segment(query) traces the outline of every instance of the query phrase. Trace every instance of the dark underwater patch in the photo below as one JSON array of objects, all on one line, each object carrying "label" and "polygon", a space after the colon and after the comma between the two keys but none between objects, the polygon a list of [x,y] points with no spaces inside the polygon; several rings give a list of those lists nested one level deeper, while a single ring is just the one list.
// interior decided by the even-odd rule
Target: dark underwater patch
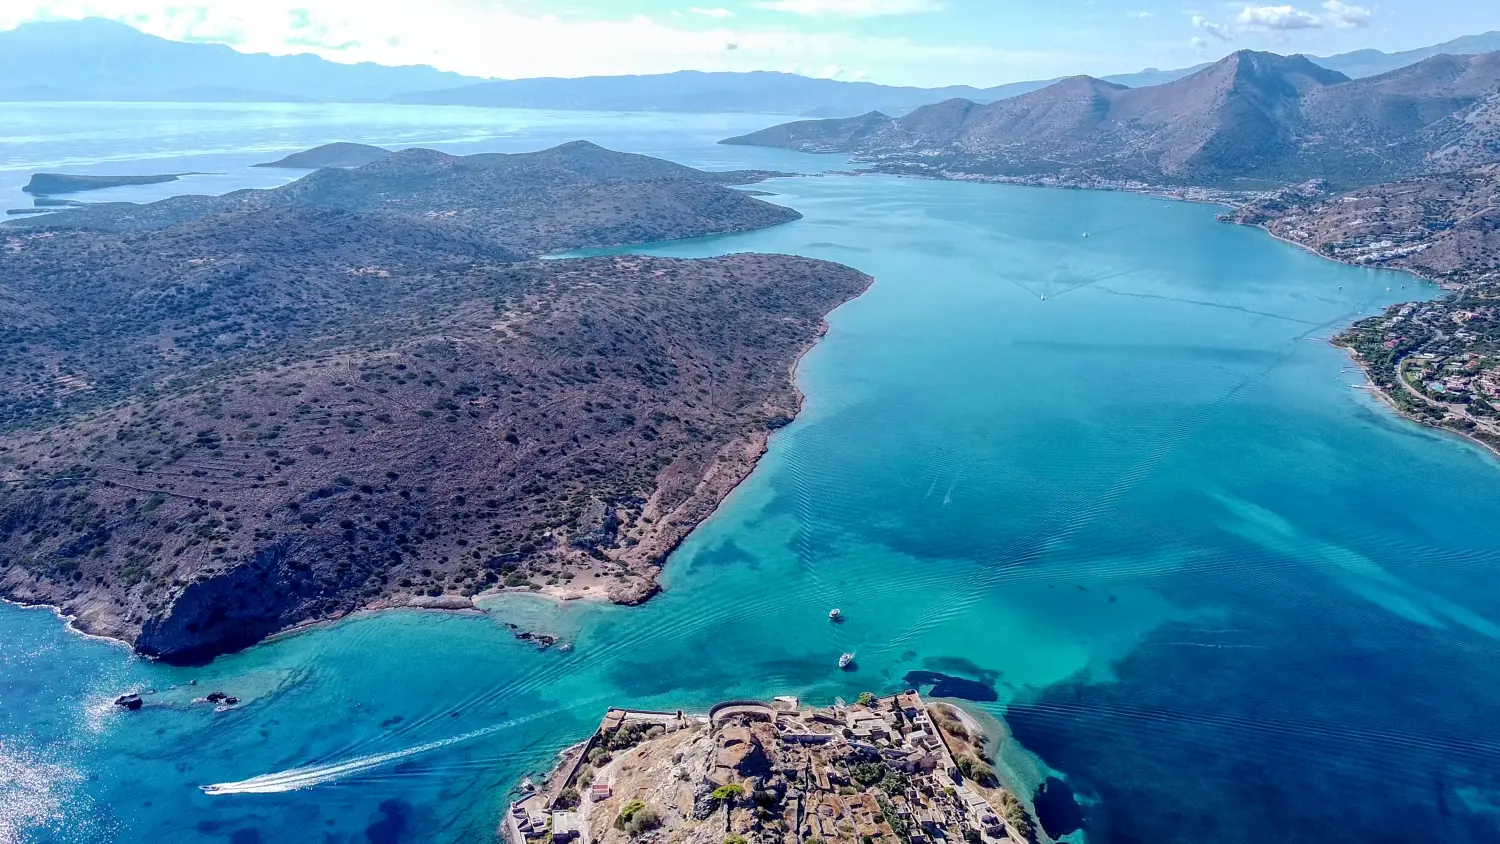
[{"label": "dark underwater patch", "polygon": [[709,565],[717,567],[728,567],[745,570],[758,570],[762,566],[759,558],[747,551],[733,540],[726,540],[708,551],[697,555],[693,561],[694,565]]},{"label": "dark underwater patch", "polygon": [[1055,777],[1048,777],[1036,792],[1033,798],[1033,804],[1040,824],[1049,837],[1056,839],[1082,829],[1085,821],[1084,811],[1078,803],[1071,787],[1064,781]]},{"label": "dark underwater patch", "polygon": [[972,677],[985,684],[993,686],[997,683],[1003,672],[983,667],[963,657],[947,656],[938,656],[924,659],[922,663],[928,670],[945,674]]},{"label": "dark underwater patch", "polygon": [[953,698],[981,702],[992,702],[998,700],[998,694],[994,686],[983,682],[950,675],[934,671],[916,670],[907,673],[902,680],[907,687],[920,690],[927,686],[932,687],[925,693],[931,696]]},{"label": "dark underwater patch", "polygon": [[411,806],[403,801],[391,799],[383,801],[378,806],[382,818],[366,828],[365,833],[370,844],[396,844],[401,841],[408,827]]},{"label": "dark underwater patch", "polygon": [[[1364,607],[1318,602],[1316,625],[1290,600],[1278,619],[1235,618],[1212,630],[1177,624],[1160,629],[1116,665],[1114,681],[1091,684],[1082,673],[1009,704],[1004,717],[1015,739],[1053,768],[1067,773],[1072,789],[1091,798],[1081,824],[1092,844],[1258,844],[1273,836],[1280,844],[1357,844],[1418,840],[1479,844],[1495,841],[1494,821],[1461,807],[1460,790],[1500,791],[1500,769],[1494,765],[1486,726],[1500,708],[1500,677],[1478,649],[1465,656],[1432,639],[1404,636],[1401,661],[1388,658],[1395,627],[1373,626]],[[1446,687],[1448,695],[1412,697],[1397,690]],[[1041,816],[1046,830],[1070,823]]]}]

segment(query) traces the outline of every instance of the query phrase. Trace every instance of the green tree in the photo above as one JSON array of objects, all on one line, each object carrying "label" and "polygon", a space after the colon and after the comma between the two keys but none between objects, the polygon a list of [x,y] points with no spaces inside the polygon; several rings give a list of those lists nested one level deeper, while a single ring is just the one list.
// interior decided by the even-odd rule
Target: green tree
[{"label": "green tree", "polygon": [[857,703],[862,706],[868,706],[874,702],[875,698],[874,693],[866,691],[860,693],[857,700]]},{"label": "green tree", "polygon": [[717,787],[711,794],[712,799],[722,802],[732,802],[740,797],[744,795],[745,791],[743,787],[737,784],[731,783]]},{"label": "green tree", "polygon": [[855,765],[851,770],[851,775],[855,781],[867,787],[876,784],[886,777],[887,771],[883,764],[870,762],[863,762]]}]

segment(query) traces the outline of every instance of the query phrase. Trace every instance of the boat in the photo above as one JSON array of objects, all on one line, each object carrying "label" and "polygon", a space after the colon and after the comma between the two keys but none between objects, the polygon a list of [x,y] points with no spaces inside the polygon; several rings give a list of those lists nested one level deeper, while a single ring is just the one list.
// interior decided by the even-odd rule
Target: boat
[{"label": "boat", "polygon": [[829,610],[828,616],[830,620],[837,621],[842,619],[841,609],[836,608]]},{"label": "boat", "polygon": [[840,656],[838,663],[840,669],[848,669],[853,664],[855,656],[853,652],[845,652]]}]

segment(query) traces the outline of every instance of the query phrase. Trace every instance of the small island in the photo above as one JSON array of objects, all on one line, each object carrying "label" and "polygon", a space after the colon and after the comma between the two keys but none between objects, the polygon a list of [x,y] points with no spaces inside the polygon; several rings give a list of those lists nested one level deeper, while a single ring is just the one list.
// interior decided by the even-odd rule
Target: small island
[{"label": "small island", "polygon": [[323,145],[300,152],[294,153],[276,161],[256,164],[252,166],[259,168],[314,169],[329,167],[351,168],[358,167],[381,160],[391,155],[393,151],[377,146],[357,143],[340,142]]},{"label": "small island", "polygon": [[885,697],[864,693],[854,705],[839,700],[829,708],[805,707],[796,698],[780,697],[771,702],[731,701],[717,704],[706,715],[609,709],[594,736],[565,752],[540,790],[527,781],[500,821],[500,836],[509,844],[537,843],[620,844],[631,841],[678,844],[785,844],[966,841],[970,844],[1037,841],[1037,826],[1028,807],[1000,782],[986,761],[985,736],[972,718],[949,704],[925,702],[916,690]]},{"label": "small island", "polygon": [[196,175],[189,173],[131,176],[103,176],[50,173],[39,173],[33,175],[29,183],[22,188],[23,192],[38,195],[49,195],[80,192],[126,186],[146,185],[173,182],[186,175]]}]

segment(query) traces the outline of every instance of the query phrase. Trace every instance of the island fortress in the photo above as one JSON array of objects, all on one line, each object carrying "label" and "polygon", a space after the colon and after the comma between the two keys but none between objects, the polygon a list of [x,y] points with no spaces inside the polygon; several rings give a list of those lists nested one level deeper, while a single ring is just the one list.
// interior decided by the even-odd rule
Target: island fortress
[{"label": "island fortress", "polygon": [[1036,841],[1036,828],[1024,803],[1003,788],[983,758],[985,740],[977,722],[952,706],[926,703],[915,690],[881,698],[866,693],[852,706],[839,699],[832,708],[803,708],[796,698],[719,703],[703,715],[609,709],[593,737],[565,752],[541,789],[523,781],[521,799],[510,803],[499,829],[507,844],[624,844],[633,840],[643,844],[926,844]]}]

